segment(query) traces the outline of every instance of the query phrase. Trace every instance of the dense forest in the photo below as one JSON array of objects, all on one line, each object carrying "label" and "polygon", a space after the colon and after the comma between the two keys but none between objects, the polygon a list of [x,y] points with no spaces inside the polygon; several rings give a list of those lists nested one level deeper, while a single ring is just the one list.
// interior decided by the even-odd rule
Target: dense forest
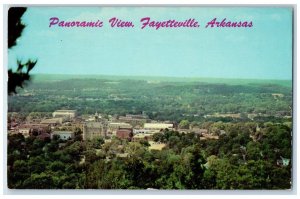
[{"label": "dense forest", "polygon": [[[267,123],[263,124],[259,131],[255,130],[255,123],[217,123],[228,132],[220,136],[220,140],[200,140],[198,135],[194,133],[184,134],[174,131],[165,131],[154,135],[154,140],[166,143],[166,147],[161,151],[148,150],[148,145],[147,141],[131,142],[114,138],[110,143],[105,143],[101,138],[81,143],[79,135],[76,140],[64,141],[57,139],[41,140],[31,137],[25,138],[20,134],[9,136],[8,141],[8,188],[37,189],[60,189],[64,188],[76,189],[145,189],[149,188],[157,189],[291,189],[291,164],[284,166],[276,164],[282,157],[291,159],[291,129],[287,125]],[[260,139],[254,140],[250,136],[256,135]],[[117,154],[128,154],[124,157]],[[63,143],[63,148],[59,145]]]},{"label": "dense forest", "polygon": [[[113,115],[124,115],[127,113],[138,113],[145,112],[151,119],[160,120],[170,120],[179,122],[183,119],[202,122],[207,120],[204,116],[208,114],[221,113],[241,113],[243,122],[247,118],[247,114],[259,114],[257,120],[261,120],[260,115],[268,118],[264,121],[274,120],[275,116],[291,116],[292,98],[292,91],[291,87],[269,82],[251,83],[242,82],[241,84],[207,83],[199,81],[183,82],[178,81],[171,82],[167,81],[149,80],[119,79],[115,80],[97,79],[67,79],[57,80],[53,79],[47,80],[42,80],[37,78],[37,80],[28,85],[25,90],[20,90],[19,95],[9,96],[8,103],[8,112],[17,112],[27,114],[34,112],[53,112],[54,110],[64,108],[77,110],[79,114],[92,114],[96,112]],[[216,121],[221,120],[218,117]]]}]

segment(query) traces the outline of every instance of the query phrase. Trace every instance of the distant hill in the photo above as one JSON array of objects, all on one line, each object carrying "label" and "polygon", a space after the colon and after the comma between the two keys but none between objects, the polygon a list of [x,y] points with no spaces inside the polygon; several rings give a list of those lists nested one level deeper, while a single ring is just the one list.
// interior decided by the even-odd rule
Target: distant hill
[{"label": "distant hill", "polygon": [[117,81],[118,80],[128,80],[126,79],[135,80],[144,80],[149,81],[154,83],[157,82],[194,82],[213,83],[217,83],[233,85],[259,84],[274,84],[291,88],[292,86],[292,80],[283,80],[261,79],[241,79],[221,78],[217,78],[195,77],[174,77],[152,76],[124,76],[102,75],[81,75],[61,74],[32,74],[32,80],[36,82],[45,81],[58,81],[72,79],[101,79]]}]

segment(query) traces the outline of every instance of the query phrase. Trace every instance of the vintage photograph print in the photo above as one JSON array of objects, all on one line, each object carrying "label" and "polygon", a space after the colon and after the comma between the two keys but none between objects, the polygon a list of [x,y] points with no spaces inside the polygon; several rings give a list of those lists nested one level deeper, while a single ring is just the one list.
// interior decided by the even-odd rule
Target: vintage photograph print
[{"label": "vintage photograph print", "polygon": [[293,6],[237,6],[233,7],[165,6],[154,7],[138,6],[97,6],[87,7],[63,6],[27,6],[21,7],[9,7],[7,11],[7,77],[7,185],[9,189],[100,189],[172,190],[292,190],[293,86]]}]

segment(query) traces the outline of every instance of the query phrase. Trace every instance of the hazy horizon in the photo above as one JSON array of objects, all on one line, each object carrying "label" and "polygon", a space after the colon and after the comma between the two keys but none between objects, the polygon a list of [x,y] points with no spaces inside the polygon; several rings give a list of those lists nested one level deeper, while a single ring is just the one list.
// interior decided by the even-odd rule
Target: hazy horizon
[{"label": "hazy horizon", "polygon": [[127,75],[109,74],[81,74],[63,73],[65,74],[59,73],[32,73],[32,77],[33,76],[39,75],[38,76],[42,75],[48,76],[46,75],[53,76],[92,76],[115,77],[140,77],[159,78],[169,78],[188,79],[223,79],[242,80],[265,80],[284,81],[293,81],[293,79],[280,79],[262,78],[249,78],[225,77],[213,77],[195,76],[178,76],[150,75]]}]

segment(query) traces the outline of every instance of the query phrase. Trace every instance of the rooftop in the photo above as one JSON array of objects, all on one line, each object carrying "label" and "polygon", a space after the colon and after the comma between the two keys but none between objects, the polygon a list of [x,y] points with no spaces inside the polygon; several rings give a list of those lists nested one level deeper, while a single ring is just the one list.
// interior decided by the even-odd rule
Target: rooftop
[{"label": "rooftop", "polygon": [[145,123],[144,126],[144,128],[162,128],[160,129],[169,128],[173,128],[173,124],[167,123]]}]

